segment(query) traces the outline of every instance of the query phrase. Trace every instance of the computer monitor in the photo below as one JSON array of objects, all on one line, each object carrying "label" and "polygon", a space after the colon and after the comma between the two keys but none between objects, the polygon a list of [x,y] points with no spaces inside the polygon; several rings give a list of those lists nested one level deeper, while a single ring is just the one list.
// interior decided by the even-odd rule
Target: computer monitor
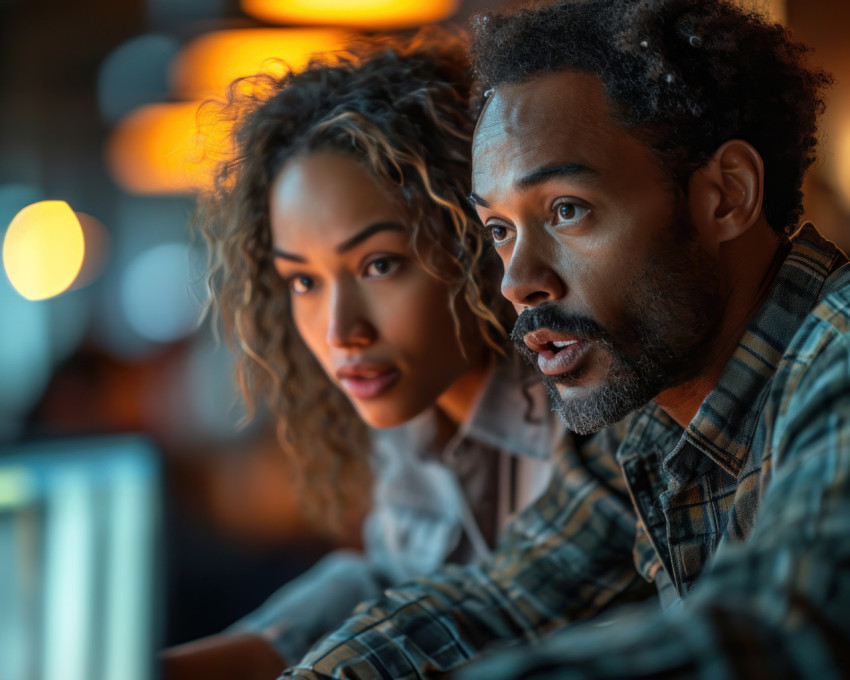
[{"label": "computer monitor", "polygon": [[150,680],[156,676],[155,651],[158,645],[161,592],[160,564],[161,472],[157,449],[144,439],[136,437],[106,437],[39,442],[0,450],[0,679],[5,680]]}]

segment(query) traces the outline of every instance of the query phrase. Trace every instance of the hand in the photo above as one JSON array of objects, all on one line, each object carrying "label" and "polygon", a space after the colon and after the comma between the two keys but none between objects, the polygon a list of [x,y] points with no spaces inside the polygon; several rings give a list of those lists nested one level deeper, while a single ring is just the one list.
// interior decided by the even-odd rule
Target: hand
[{"label": "hand", "polygon": [[162,680],[232,680],[236,678],[243,680],[275,680],[288,664],[266,640],[257,635],[249,633],[222,633],[166,649],[160,653]]}]

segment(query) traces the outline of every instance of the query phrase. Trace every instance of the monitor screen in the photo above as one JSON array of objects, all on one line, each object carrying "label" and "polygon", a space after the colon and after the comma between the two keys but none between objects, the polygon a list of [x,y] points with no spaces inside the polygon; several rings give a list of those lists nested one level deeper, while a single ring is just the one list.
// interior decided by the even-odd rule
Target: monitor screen
[{"label": "monitor screen", "polygon": [[104,437],[32,443],[0,451],[0,677],[4,680],[37,680],[60,677],[64,680],[149,680],[155,675],[154,654],[157,644],[160,591],[159,543],[161,504],[160,461],[155,447],[140,437]]}]

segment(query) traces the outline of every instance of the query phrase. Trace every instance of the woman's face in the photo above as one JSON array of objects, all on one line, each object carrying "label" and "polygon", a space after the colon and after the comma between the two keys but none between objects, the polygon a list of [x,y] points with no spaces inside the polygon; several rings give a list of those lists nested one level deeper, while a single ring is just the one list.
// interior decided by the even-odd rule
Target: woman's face
[{"label": "woman's face", "polygon": [[391,427],[407,421],[434,403],[442,393],[470,369],[458,345],[449,306],[448,288],[425,270],[412,253],[409,224],[387,188],[380,184],[367,168],[348,156],[327,152],[319,152],[294,158],[277,175],[270,192],[270,214],[275,268],[289,286],[294,324],[304,341],[334,383],[345,392],[362,418],[373,427]]}]

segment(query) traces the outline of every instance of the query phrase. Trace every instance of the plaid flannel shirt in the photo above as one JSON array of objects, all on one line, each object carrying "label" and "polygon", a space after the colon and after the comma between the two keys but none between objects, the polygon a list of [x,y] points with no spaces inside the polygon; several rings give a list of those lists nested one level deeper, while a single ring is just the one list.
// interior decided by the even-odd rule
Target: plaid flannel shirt
[{"label": "plaid flannel shirt", "polygon": [[494,366],[471,414],[445,446],[439,442],[439,417],[434,407],[401,426],[373,431],[373,504],[363,529],[364,552],[341,550],[330,553],[304,573],[286,583],[261,606],[228,628],[230,632],[250,632],[264,637],[285,660],[297,661],[326,633],[340,626],[360,602],[377,597],[387,588],[433,572],[447,563],[467,564],[477,557],[487,558],[509,519],[539,496],[553,472],[549,457],[553,443],[559,440],[565,428],[551,411],[542,382],[522,388],[528,373],[511,357]]},{"label": "plaid flannel shirt", "polygon": [[[519,519],[492,563],[451,570],[387,593],[325,639],[287,676],[305,678],[425,678],[461,667],[488,647],[539,640],[544,633],[574,623],[531,649],[500,651],[460,672],[464,679],[695,677],[846,677],[850,664],[850,269],[845,256],[808,224],[799,231],[766,300],[752,320],[719,381],[687,428],[681,428],[652,403],[612,431],[603,431],[580,447],[564,446],[559,470],[548,493]],[[596,616],[614,604],[641,597],[646,582],[654,581],[663,605],[622,608],[613,616]]]}]

